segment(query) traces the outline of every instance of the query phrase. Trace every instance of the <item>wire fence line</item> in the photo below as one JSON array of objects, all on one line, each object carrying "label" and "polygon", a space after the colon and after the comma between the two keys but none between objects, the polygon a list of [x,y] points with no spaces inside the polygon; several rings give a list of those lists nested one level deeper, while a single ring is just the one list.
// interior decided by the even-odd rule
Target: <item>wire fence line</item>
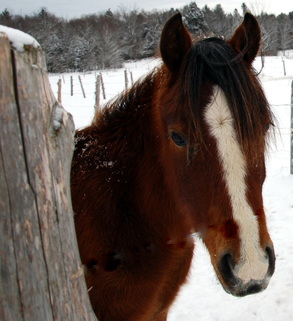
[{"label": "wire fence line", "polygon": [[[81,107],[96,107],[99,103],[101,106],[121,92],[131,87],[137,79],[141,78],[141,72],[138,70],[133,72],[125,69],[120,72],[113,71],[107,72],[96,72],[80,74],[69,74],[51,75],[50,80],[53,91],[58,99],[58,101],[66,106],[74,105],[78,102]],[[70,101],[70,97],[74,97],[75,98]],[[82,100],[79,98],[85,98]]]},{"label": "wire fence line", "polygon": [[[64,74],[58,76],[58,82],[62,81],[61,90],[61,96],[77,96],[87,98],[87,97],[91,98],[99,94],[101,102],[104,103],[111,99],[124,90],[129,88],[134,82],[134,78],[136,81],[139,77],[133,78],[133,72],[125,70],[117,78],[117,74],[113,75],[105,74],[98,72],[91,74],[85,74],[81,75],[77,74],[73,76],[71,75],[64,76]],[[272,104],[271,107],[276,108],[291,107],[292,103],[284,104]],[[281,127],[277,126],[278,130],[284,130],[286,131],[291,129],[288,121],[288,127]],[[82,102],[81,108],[90,106],[94,108],[95,104],[93,99],[92,101],[92,105],[86,105]],[[57,87],[56,92],[56,97],[59,97],[60,95],[59,89]],[[99,92],[97,89],[97,83],[100,78]],[[125,74],[127,74],[129,78],[125,79]]]}]

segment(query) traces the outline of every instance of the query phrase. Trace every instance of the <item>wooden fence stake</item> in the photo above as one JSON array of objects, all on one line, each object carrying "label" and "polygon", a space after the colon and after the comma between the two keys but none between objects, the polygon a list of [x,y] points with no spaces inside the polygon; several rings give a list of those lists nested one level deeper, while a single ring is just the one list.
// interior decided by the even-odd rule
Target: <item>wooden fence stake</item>
[{"label": "wooden fence stake", "polygon": [[96,111],[100,110],[100,95],[101,79],[101,75],[97,75],[96,82],[96,94],[95,105],[95,109]]},{"label": "wooden fence stake", "polygon": [[62,103],[62,83],[60,78],[58,81],[58,102],[61,103]]},{"label": "wooden fence stake", "polygon": [[71,96],[73,96],[73,76],[70,76],[71,90]]},{"label": "wooden fence stake", "polygon": [[286,76],[286,69],[284,57],[282,57],[283,68],[284,76]]},{"label": "wooden fence stake", "polygon": [[84,89],[81,78],[80,74],[78,78],[79,78],[80,85],[82,90],[83,96],[85,99],[86,97]]},{"label": "wooden fence stake", "polygon": [[130,72],[131,83],[132,87],[134,83],[133,78],[133,74],[134,73]]},{"label": "wooden fence stake", "polygon": [[128,78],[127,71],[125,68],[124,72],[125,80],[125,89],[128,89]]},{"label": "wooden fence stake", "polygon": [[102,73],[100,73],[101,88],[102,88],[103,99],[106,99],[106,96],[104,83]]}]

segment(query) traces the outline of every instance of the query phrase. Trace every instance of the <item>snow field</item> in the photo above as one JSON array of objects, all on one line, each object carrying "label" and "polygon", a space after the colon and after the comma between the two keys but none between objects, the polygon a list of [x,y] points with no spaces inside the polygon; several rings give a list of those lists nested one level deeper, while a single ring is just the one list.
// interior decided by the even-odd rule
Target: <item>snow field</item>
[{"label": "snow field", "polygon": [[[267,216],[267,221],[276,252],[276,270],[267,289],[262,293],[241,298],[236,298],[224,292],[216,277],[210,262],[209,255],[199,239],[196,239],[196,248],[192,267],[187,283],[182,289],[169,314],[168,321],[293,321],[293,315],[293,177],[290,173],[290,125],[291,83],[293,76],[293,60],[288,57],[284,59],[287,75],[284,74],[282,57],[265,57],[265,66],[259,76],[276,117],[276,126],[275,137],[268,151],[267,164],[267,177],[264,187],[264,200]],[[95,93],[95,78],[98,72],[102,73],[106,91],[106,99],[101,98],[102,105],[125,88],[124,69],[132,72],[134,81],[147,73],[159,63],[157,59],[148,59],[136,62],[126,63],[123,69],[115,70],[105,70],[83,74],[81,76],[86,95],[84,99],[79,83],[77,73],[57,75],[49,75],[53,91],[57,95],[57,79],[62,78],[62,104],[73,116],[77,129],[90,123],[94,113]],[[74,77],[74,95],[70,97],[70,76]],[[257,58],[255,64],[256,71],[261,69],[261,59]]]}]

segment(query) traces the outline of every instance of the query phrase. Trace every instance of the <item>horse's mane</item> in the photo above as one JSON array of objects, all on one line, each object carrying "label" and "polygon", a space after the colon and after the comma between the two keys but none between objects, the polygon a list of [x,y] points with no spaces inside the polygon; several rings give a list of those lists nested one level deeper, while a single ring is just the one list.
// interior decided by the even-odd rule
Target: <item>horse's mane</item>
[{"label": "horse's mane", "polygon": [[195,140],[202,140],[202,112],[201,107],[205,106],[201,100],[204,96],[202,91],[205,85],[213,83],[220,87],[227,99],[230,109],[235,121],[235,127],[240,141],[243,147],[249,149],[249,142],[261,142],[267,126],[273,123],[273,117],[269,105],[263,92],[260,84],[252,67],[246,65],[242,58],[242,54],[237,54],[223,39],[212,37],[196,42],[191,48],[180,74],[181,94],[181,101],[185,100],[186,112],[189,117],[185,117],[189,122],[190,132],[195,134]]},{"label": "horse's mane", "polygon": [[102,113],[97,113],[93,122],[96,125],[107,125],[117,119],[124,118],[130,118],[138,116],[134,112],[144,109],[147,109],[151,107],[151,100],[153,96],[154,88],[155,77],[157,73],[157,67],[154,70],[144,77],[135,82],[135,84],[128,90],[124,91],[116,97],[109,101],[104,107]]}]

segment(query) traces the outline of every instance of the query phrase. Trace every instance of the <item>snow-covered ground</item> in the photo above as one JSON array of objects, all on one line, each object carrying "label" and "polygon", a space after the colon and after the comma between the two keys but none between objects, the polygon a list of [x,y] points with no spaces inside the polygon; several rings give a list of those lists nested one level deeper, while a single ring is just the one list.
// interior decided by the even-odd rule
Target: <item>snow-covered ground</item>
[{"label": "snow-covered ground", "polygon": [[[277,260],[275,273],[271,280],[269,287],[262,293],[242,298],[236,298],[224,292],[216,277],[210,262],[208,254],[200,240],[196,240],[196,248],[192,267],[187,284],[182,289],[170,312],[168,321],[293,321],[293,175],[290,175],[290,118],[291,82],[293,78],[293,59],[285,58],[286,76],[284,76],[282,57],[266,57],[264,68],[259,76],[276,117],[278,126],[275,141],[271,146],[267,159],[267,179],[264,186],[264,199],[267,215],[267,220],[271,236],[274,242]],[[95,77],[97,73],[94,72],[80,75],[85,89],[86,98],[83,98],[81,89],[78,80],[78,74],[51,75],[50,79],[54,93],[57,95],[57,81],[61,76],[62,82],[62,104],[73,116],[77,128],[85,126],[90,122],[94,112],[95,94]],[[116,70],[102,71],[106,92],[106,99],[101,99],[102,104],[124,89],[124,69]],[[129,76],[131,70],[134,81],[157,65],[158,60],[144,60],[125,64]],[[74,80],[74,95],[70,97],[70,75]],[[255,61],[256,70],[261,70],[260,58]]]}]

